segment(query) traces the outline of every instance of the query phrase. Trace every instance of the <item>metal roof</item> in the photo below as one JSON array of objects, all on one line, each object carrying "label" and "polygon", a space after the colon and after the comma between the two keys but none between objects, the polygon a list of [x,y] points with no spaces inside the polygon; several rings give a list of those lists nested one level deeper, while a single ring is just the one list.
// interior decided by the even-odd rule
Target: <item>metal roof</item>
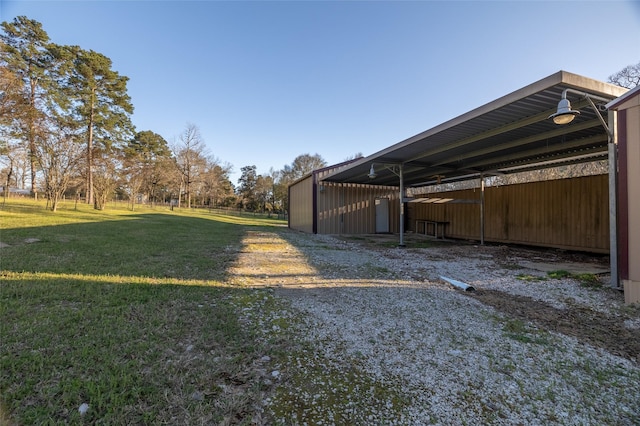
[{"label": "metal roof", "polygon": [[[607,158],[607,133],[593,109],[585,98],[571,93],[567,94],[573,109],[580,110],[581,114],[569,125],[557,125],[547,117],[555,112],[563,90],[569,88],[612,100],[624,94],[628,89],[563,71],[552,75],[369,156],[327,176],[323,180],[335,182],[398,186],[397,166],[403,164],[404,186],[423,186],[439,183],[459,181],[485,174],[505,174],[548,167],[555,165],[589,161]],[[377,177],[373,179],[368,177],[370,168],[373,163]],[[606,122],[607,116],[605,111],[603,116]]]}]

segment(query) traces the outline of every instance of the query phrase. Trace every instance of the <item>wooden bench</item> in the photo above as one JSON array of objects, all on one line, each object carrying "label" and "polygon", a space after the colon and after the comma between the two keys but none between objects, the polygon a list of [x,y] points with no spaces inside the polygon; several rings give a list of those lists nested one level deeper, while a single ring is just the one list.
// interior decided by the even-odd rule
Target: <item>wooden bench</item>
[{"label": "wooden bench", "polygon": [[[423,234],[432,236],[436,238],[444,238],[445,234],[445,227],[450,223],[447,221],[440,221],[421,219],[416,220],[415,231],[417,233],[419,233],[419,224],[423,224]],[[431,227],[434,233],[429,233],[428,231]],[[437,231],[440,230],[440,232]]]}]

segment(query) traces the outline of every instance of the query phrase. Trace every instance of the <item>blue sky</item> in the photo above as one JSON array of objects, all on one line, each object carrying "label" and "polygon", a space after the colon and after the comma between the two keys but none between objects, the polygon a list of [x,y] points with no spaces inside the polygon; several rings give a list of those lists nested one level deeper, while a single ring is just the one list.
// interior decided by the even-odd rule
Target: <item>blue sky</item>
[{"label": "blue sky", "polygon": [[[563,69],[605,82],[608,76],[640,60],[640,1],[283,1],[20,1],[0,0],[0,21],[10,21],[19,14],[40,21],[54,43],[76,45],[99,52],[113,59],[113,69],[130,78],[128,88],[135,110],[132,118],[137,130],[150,130],[160,134],[171,144],[189,123],[198,125],[210,155],[234,166],[232,181],[236,184],[242,166],[255,165],[261,174],[291,163],[299,154],[319,154],[330,164],[339,163],[356,153],[371,154]],[[566,39],[559,47],[557,40]]]}]

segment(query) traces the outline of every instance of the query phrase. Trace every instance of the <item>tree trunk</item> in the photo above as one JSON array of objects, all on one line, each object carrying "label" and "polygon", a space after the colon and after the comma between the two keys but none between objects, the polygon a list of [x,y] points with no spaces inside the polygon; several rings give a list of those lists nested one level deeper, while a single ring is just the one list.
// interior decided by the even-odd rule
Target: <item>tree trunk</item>
[{"label": "tree trunk", "polygon": [[191,192],[190,177],[191,176],[187,175],[186,189],[187,201],[187,208],[190,209],[191,207]]},{"label": "tree trunk", "polygon": [[[87,165],[86,200],[87,204],[94,204],[94,197],[93,174],[93,132],[94,110],[94,101],[95,89],[93,89],[91,97],[90,113],[88,126],[87,155]],[[95,209],[98,207],[94,205]]]},{"label": "tree trunk", "polygon": [[4,200],[5,204],[10,191],[10,185],[11,179],[13,172],[13,158],[10,157],[9,160],[10,161],[9,165],[9,169],[7,174],[6,183],[4,186],[4,189],[3,193],[4,197]]},{"label": "tree trunk", "polygon": [[35,141],[36,137],[35,120],[35,109],[36,111],[35,98],[36,82],[32,79],[30,83],[31,89],[29,103],[30,101],[30,109],[28,113],[30,117],[29,122],[28,140],[29,146],[30,176],[31,174],[31,195],[36,195],[36,172],[37,168],[36,145]]},{"label": "tree trunk", "polygon": [[152,187],[152,189],[149,195],[149,203],[150,207],[152,207],[154,206],[155,196],[155,184],[153,184]]},{"label": "tree trunk", "polygon": [[53,190],[50,199],[51,197],[51,210],[52,212],[56,212],[57,211],[57,207],[59,202],[59,198],[58,194],[54,191]]}]

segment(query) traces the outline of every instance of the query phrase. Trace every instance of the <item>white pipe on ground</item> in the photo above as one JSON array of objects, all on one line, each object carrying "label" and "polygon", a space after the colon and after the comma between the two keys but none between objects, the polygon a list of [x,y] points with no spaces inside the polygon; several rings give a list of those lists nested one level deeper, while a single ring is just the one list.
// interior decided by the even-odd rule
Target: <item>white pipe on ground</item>
[{"label": "white pipe on ground", "polygon": [[443,280],[446,281],[456,287],[460,288],[465,291],[475,291],[474,287],[463,282],[450,278],[442,276],[439,277]]}]

